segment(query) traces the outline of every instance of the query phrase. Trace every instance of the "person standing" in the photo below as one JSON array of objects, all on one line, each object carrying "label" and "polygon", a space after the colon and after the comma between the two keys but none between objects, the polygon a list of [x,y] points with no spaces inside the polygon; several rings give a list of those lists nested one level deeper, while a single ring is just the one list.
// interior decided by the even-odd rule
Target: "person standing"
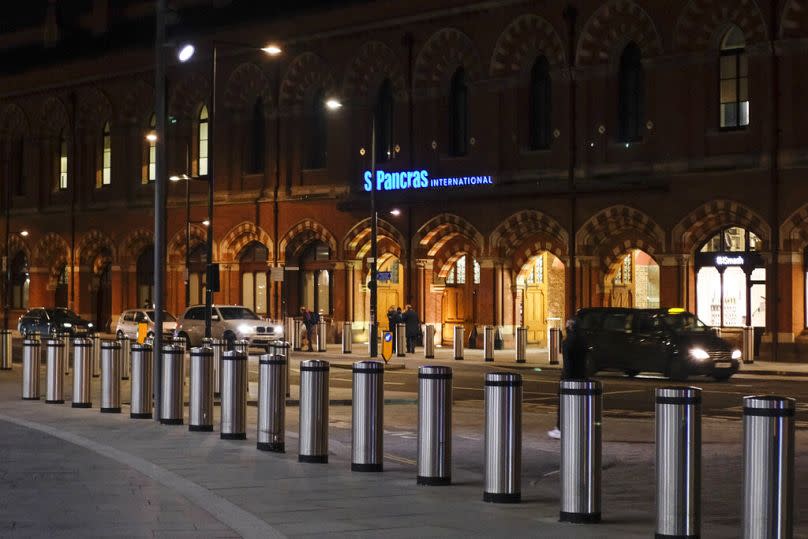
[{"label": "person standing", "polygon": [[406,309],[403,315],[403,320],[405,324],[406,336],[407,353],[415,353],[415,348],[420,326],[420,322],[417,314],[414,310],[411,305],[406,305]]},{"label": "person standing", "polygon": [[[585,344],[578,331],[578,324],[576,320],[571,319],[566,322],[566,337],[562,342],[562,351],[563,361],[561,375],[561,380],[580,379],[586,378],[585,358],[586,354]],[[561,439],[560,422],[560,393],[559,396],[559,403],[557,411],[557,420],[556,427],[548,432],[548,436],[555,439]]]},{"label": "person standing", "polygon": [[399,320],[396,310],[394,306],[390,306],[387,311],[388,327],[389,332],[392,334],[392,340],[394,347],[397,342],[396,335],[397,328],[396,326]]},{"label": "person standing", "polygon": [[313,340],[318,321],[318,315],[305,307],[301,307],[302,320],[305,328],[308,345],[307,351],[313,352]]}]

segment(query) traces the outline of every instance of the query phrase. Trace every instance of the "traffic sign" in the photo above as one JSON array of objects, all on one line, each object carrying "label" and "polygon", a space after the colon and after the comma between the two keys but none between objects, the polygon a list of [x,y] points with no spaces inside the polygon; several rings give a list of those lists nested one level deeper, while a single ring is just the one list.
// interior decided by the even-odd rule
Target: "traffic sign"
[{"label": "traffic sign", "polygon": [[377,272],[377,280],[381,282],[385,282],[390,281],[392,277],[392,273],[388,271],[384,272]]},{"label": "traffic sign", "polygon": [[382,334],[382,345],[381,354],[386,364],[392,358],[393,354],[393,336],[392,332],[388,331],[384,331]]}]

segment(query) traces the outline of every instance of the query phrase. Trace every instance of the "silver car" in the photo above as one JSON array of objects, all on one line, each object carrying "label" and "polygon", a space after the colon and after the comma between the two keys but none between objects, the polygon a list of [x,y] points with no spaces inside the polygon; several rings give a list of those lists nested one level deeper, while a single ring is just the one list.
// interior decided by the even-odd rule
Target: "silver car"
[{"label": "silver car", "polygon": [[[138,335],[138,327],[140,323],[144,322],[148,324],[147,337],[154,337],[154,319],[155,311],[151,309],[131,309],[123,312],[118,319],[116,330],[116,335],[119,339],[124,335],[135,341]],[[166,311],[163,312],[163,335],[169,337],[173,335],[177,325],[177,321],[175,317]]]},{"label": "silver car", "polygon": [[[247,307],[236,305],[221,306],[213,305],[211,315],[211,337],[223,339],[231,349],[234,340],[248,340],[251,346],[265,347],[272,341],[283,338],[283,326],[262,319]],[[192,347],[200,347],[205,333],[205,306],[191,306],[181,316],[174,334],[186,340],[186,345]]]}]

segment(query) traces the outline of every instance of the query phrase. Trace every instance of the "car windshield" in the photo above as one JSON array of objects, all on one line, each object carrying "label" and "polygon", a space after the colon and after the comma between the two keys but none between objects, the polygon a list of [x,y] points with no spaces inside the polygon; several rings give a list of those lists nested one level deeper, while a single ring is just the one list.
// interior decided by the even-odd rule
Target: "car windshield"
[{"label": "car windshield", "polygon": [[676,332],[705,332],[709,330],[708,326],[702,323],[696,316],[691,313],[683,313],[679,314],[670,314],[664,315],[663,320],[666,327]]},{"label": "car windshield", "polygon": [[222,317],[226,320],[260,320],[260,318],[253,312],[249,309],[244,307],[219,307]]},{"label": "car windshield", "polygon": [[[164,321],[174,322],[177,320],[176,319],[173,315],[166,311],[163,311],[163,315]],[[154,320],[154,317],[155,311],[151,310],[150,311],[146,311],[146,313],[149,319]]]}]

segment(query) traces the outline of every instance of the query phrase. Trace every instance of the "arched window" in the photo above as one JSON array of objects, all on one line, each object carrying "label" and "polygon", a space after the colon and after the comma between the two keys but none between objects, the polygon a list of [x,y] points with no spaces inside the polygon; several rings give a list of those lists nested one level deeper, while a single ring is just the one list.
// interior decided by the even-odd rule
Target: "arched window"
[{"label": "arched window", "polygon": [[111,184],[111,163],[112,159],[111,140],[111,134],[110,123],[106,122],[103,127],[101,137],[102,141],[101,148],[101,153],[97,177],[97,187],[107,186]]},{"label": "arched window", "polygon": [[267,277],[269,256],[267,247],[259,242],[252,242],[243,250],[239,259],[242,278],[242,304],[258,314],[268,314],[268,281]]},{"label": "arched window", "polygon": [[262,98],[258,97],[255,102],[253,108],[250,123],[249,138],[247,146],[245,169],[247,173],[255,174],[264,172],[265,164],[266,131],[266,126],[264,112],[264,106]]},{"label": "arched window", "polygon": [[385,79],[380,88],[375,109],[375,134],[376,138],[375,142],[377,162],[385,162],[393,158],[394,154],[393,139],[393,121],[394,101],[392,85],[389,79]]},{"label": "arched window", "polygon": [[198,118],[198,176],[206,176],[209,172],[208,167],[209,149],[209,121],[208,110],[206,106],[202,106]]},{"label": "arched window", "polygon": [[324,90],[318,89],[309,96],[309,100],[306,106],[305,127],[306,125],[304,144],[305,152],[304,169],[318,169],[325,168],[327,155],[327,143],[328,137],[326,112],[324,102]]},{"label": "arched window", "polygon": [[[145,162],[144,173],[142,176],[142,183],[145,184],[156,180],[156,139],[149,137],[153,140],[146,139],[145,154]],[[156,114],[151,114],[149,121],[149,132],[153,134],[156,127]]]},{"label": "arched window", "polygon": [[724,35],[721,42],[720,59],[720,127],[728,129],[746,127],[749,123],[749,97],[748,60],[745,50],[745,42],[743,34],[739,28],[733,25]]},{"label": "arched window", "polygon": [[299,259],[300,275],[301,279],[299,296],[301,306],[306,306],[313,311],[321,313],[327,316],[331,314],[332,296],[332,264],[330,260],[330,249],[328,245],[319,241],[315,241],[307,246],[301,253]]},{"label": "arched window", "polygon": [[641,52],[638,46],[632,42],[626,46],[620,58],[619,77],[619,102],[618,106],[619,126],[619,136],[621,142],[629,142],[636,141],[641,139],[644,110],[644,73],[641,60]]},{"label": "arched window", "polygon": [[549,66],[546,57],[542,56],[535,61],[531,72],[529,98],[529,142],[531,151],[550,147],[551,137],[551,82],[549,74]]},{"label": "arched window", "polygon": [[58,159],[58,188],[65,191],[68,187],[68,144],[65,130],[63,129],[60,134],[59,139],[59,146],[57,155]]},{"label": "arched window", "polygon": [[21,251],[16,254],[12,260],[11,269],[11,309],[27,309],[29,301],[29,282],[30,284],[28,261],[25,252]]},{"label": "arched window", "polygon": [[463,68],[459,68],[452,77],[450,89],[449,153],[453,156],[465,156],[468,152],[468,91],[465,72]]},{"label": "arched window", "polygon": [[[446,285],[462,285],[466,283],[468,279],[467,274],[468,270],[467,255],[462,255],[455,263],[447,275],[446,280]],[[472,274],[471,276],[473,284],[480,284],[481,272],[480,263],[476,260],[472,259],[473,264]]]}]

